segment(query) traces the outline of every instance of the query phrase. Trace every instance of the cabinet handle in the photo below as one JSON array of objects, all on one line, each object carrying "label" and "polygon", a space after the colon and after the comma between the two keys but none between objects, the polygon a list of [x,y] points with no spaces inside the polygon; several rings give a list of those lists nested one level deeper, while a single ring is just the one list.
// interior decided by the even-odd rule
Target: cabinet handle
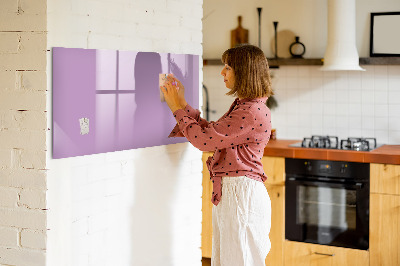
[{"label": "cabinet handle", "polygon": [[335,254],[330,254],[324,253],[314,252],[314,254],[318,255],[331,256],[335,256]]}]

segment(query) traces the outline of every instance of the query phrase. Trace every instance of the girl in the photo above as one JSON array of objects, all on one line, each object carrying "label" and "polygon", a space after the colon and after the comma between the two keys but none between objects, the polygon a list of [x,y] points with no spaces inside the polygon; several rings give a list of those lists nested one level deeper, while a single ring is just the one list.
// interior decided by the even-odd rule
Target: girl
[{"label": "girl", "polygon": [[265,265],[265,259],[270,249],[269,235],[271,220],[271,205],[269,196],[263,183],[266,179],[261,162],[264,149],[270,139],[271,122],[270,111],[266,105],[266,100],[272,93],[268,62],[263,52],[257,47],[250,45],[243,45],[226,50],[222,56],[222,61],[225,65],[221,72],[225,85],[229,90],[227,95],[237,96],[229,109],[217,122],[209,122],[200,117],[200,111],[192,108],[186,101],[184,97],[184,88],[180,81],[170,76],[164,86],[160,87],[167,103],[178,123],[169,137],[186,137],[194,146],[202,151],[214,151],[214,155],[208,158],[207,164],[213,184],[212,201],[214,205],[212,214],[213,230],[212,266],[239,266]]}]

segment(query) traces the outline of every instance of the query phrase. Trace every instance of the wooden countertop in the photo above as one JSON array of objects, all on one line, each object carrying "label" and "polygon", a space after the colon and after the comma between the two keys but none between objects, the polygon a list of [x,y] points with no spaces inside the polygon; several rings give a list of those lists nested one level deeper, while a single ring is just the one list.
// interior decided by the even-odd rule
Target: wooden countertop
[{"label": "wooden countertop", "polygon": [[396,164],[400,164],[400,145],[384,145],[378,148],[368,152],[363,151],[341,150],[311,148],[291,147],[289,145],[302,141],[300,140],[270,140],[264,151],[264,156],[271,156],[291,158],[311,159],[322,160],[347,161],[358,162],[373,163]]}]

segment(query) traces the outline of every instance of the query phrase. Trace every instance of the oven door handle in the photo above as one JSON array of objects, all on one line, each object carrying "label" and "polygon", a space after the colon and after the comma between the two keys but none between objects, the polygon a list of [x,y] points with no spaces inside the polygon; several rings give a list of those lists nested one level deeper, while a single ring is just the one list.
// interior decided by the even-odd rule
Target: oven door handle
[{"label": "oven door handle", "polygon": [[357,183],[351,182],[344,182],[326,181],[316,180],[314,181],[306,180],[302,178],[293,177],[289,177],[288,176],[287,181],[292,182],[294,182],[306,185],[312,185],[314,186],[319,185],[321,184],[326,186],[331,184],[334,185],[339,185],[348,188],[356,189],[360,189],[363,187],[363,183],[361,182],[355,182]]}]

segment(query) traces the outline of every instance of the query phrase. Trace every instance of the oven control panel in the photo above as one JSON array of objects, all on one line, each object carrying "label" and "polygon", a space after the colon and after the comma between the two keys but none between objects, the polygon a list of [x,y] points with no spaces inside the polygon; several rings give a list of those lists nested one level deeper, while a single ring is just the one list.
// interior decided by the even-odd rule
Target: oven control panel
[{"label": "oven control panel", "polygon": [[328,163],[322,163],[318,164],[319,170],[322,173],[330,173],[332,171],[332,167],[331,163],[327,162]]},{"label": "oven control panel", "polygon": [[316,160],[298,159],[286,158],[286,162],[285,166],[286,170],[286,174],[304,176],[321,176],[341,178],[369,179],[369,163],[348,162],[338,161]]}]

